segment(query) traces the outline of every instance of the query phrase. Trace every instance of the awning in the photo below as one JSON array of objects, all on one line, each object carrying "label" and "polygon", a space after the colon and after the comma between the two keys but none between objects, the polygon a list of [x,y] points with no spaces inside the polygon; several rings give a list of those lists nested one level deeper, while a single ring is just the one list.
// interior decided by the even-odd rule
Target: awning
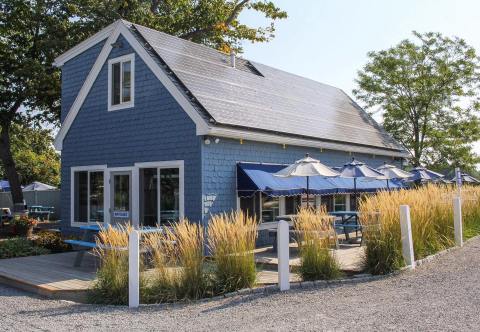
[{"label": "awning", "polygon": [[[274,174],[289,165],[273,164],[243,163],[237,163],[237,189],[239,197],[251,197],[255,192],[260,191],[270,196],[294,196],[306,193],[306,178],[300,177],[291,177],[285,178],[273,176]],[[332,178],[310,177],[309,184],[309,193],[313,195],[326,195],[348,193],[354,193],[354,181],[350,178]],[[357,179],[357,192],[374,192],[387,189],[386,180]],[[390,180],[390,190],[400,189],[404,187],[400,181]]]}]

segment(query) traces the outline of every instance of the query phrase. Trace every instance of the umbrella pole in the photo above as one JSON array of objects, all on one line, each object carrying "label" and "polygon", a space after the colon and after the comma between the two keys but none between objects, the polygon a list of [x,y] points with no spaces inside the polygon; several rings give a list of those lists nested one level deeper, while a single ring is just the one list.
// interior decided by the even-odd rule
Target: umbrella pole
[{"label": "umbrella pole", "polygon": [[354,206],[356,212],[357,209],[357,193],[356,178],[354,178]]},{"label": "umbrella pole", "polygon": [[307,194],[306,192],[307,196],[307,210],[309,207],[309,176],[306,177],[307,183]]},{"label": "umbrella pole", "polygon": [[387,190],[390,191],[389,183],[389,179],[388,178],[386,179],[387,183]]}]

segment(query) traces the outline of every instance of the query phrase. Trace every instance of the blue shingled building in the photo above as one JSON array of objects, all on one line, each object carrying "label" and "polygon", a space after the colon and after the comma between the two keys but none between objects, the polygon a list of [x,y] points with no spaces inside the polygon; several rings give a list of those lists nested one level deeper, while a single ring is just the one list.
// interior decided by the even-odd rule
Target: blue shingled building
[{"label": "blue shingled building", "polygon": [[[352,156],[375,167],[385,162],[400,164],[407,155],[403,147],[396,142],[345,93],[339,89],[181,39],[138,25],[119,20],[58,57],[54,64],[62,68],[62,125],[55,142],[56,149],[61,150],[62,170],[62,227],[67,231],[89,223],[111,223],[131,221],[136,225],[154,225],[186,217],[190,220],[206,223],[210,214],[238,209],[248,210],[264,221],[271,220],[280,214],[294,213],[297,207],[305,202],[301,183],[290,189],[288,182],[278,183],[271,179],[273,170],[300,159],[307,153],[330,166],[340,166],[351,160]],[[330,210],[348,209],[350,188],[346,185],[332,192],[319,182],[311,204],[326,204]],[[373,191],[379,186],[365,182],[364,191]]]}]

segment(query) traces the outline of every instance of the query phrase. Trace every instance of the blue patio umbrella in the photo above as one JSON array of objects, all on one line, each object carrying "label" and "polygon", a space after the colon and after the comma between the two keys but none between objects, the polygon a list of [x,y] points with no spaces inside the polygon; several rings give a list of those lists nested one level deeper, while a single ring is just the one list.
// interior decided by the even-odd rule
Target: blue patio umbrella
[{"label": "blue patio umbrella", "polygon": [[282,177],[306,177],[306,181],[307,207],[309,206],[309,177],[313,176],[332,177],[336,177],[339,175],[338,172],[323,164],[318,160],[310,157],[307,152],[305,158],[298,160],[293,164],[281,170],[274,174],[275,176]]},{"label": "blue patio umbrella", "polygon": [[6,180],[0,180],[0,191],[9,191],[10,189],[10,185],[8,181]]},{"label": "blue patio umbrella", "polygon": [[[462,183],[475,184],[480,184],[480,181],[472,176],[466,173],[462,173],[461,175]],[[456,182],[456,176],[450,181],[455,182]]]},{"label": "blue patio umbrella", "polygon": [[339,171],[340,177],[349,178],[353,178],[354,182],[354,197],[355,207],[356,209],[357,187],[357,178],[378,179],[385,179],[384,175],[380,172],[362,162],[356,160],[353,157],[351,162],[344,165]]},{"label": "blue patio umbrella", "polygon": [[402,170],[402,169],[396,167],[396,166],[388,164],[385,161],[384,165],[380,166],[376,170],[380,172],[384,175],[387,183],[387,187],[388,191],[390,189],[389,182],[390,179],[405,179],[409,178],[413,176],[413,174]]},{"label": "blue patio umbrella", "polygon": [[416,167],[409,172],[413,174],[413,176],[408,179],[408,181],[417,182],[431,182],[439,180],[445,177],[444,176],[444,175],[427,169],[424,167]]}]

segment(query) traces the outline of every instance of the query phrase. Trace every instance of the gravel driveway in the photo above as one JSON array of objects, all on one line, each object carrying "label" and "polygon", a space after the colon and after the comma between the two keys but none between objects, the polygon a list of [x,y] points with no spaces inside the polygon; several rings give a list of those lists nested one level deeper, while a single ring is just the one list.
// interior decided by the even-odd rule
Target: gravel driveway
[{"label": "gravel driveway", "polygon": [[241,296],[204,303],[185,305],[151,306],[136,310],[120,307],[106,307],[76,304],[60,301],[47,300],[33,297],[24,292],[0,286],[0,330],[56,330],[166,330],[170,331],[229,330],[272,330],[345,330],[349,329],[366,330],[480,330],[480,238],[467,243],[463,249],[453,251],[410,272],[379,280],[358,284],[330,286],[326,288],[295,290],[289,292]]}]

